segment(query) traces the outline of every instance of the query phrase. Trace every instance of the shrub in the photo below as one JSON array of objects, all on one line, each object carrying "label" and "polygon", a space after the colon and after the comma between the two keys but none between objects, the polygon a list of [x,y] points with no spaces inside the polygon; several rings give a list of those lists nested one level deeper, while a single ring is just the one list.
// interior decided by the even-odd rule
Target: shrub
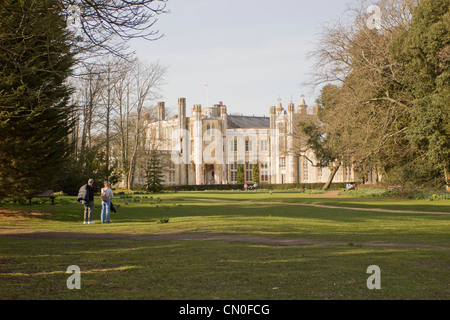
[{"label": "shrub", "polygon": [[[243,184],[228,184],[224,185],[194,185],[172,186],[164,186],[162,190],[169,191],[190,191],[223,190],[243,190]],[[292,184],[263,184],[259,186],[259,189],[274,190],[298,190],[302,191],[307,190],[317,190],[322,189],[324,183],[294,183]],[[344,189],[346,183],[333,183],[329,189]]]}]

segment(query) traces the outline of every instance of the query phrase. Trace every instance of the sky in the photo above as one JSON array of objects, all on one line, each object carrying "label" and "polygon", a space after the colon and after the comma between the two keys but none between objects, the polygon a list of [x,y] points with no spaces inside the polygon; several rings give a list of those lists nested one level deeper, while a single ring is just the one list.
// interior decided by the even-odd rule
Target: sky
[{"label": "sky", "polygon": [[194,104],[201,104],[203,108],[222,102],[227,106],[228,113],[240,113],[244,115],[269,116],[269,106],[276,106],[279,100],[285,108],[291,100],[297,107],[303,95],[309,107],[314,104],[319,92],[303,84],[311,80],[310,74],[313,70],[313,61],[306,56],[314,49],[323,26],[342,17],[352,0],[208,0],[167,0],[167,8],[171,13],[160,15],[154,27],[165,36],[155,41],[135,40],[130,43],[130,48],[142,61],[150,63],[156,61],[168,68],[159,101],[164,101],[168,109],[176,113],[178,98],[186,98],[188,117]]}]

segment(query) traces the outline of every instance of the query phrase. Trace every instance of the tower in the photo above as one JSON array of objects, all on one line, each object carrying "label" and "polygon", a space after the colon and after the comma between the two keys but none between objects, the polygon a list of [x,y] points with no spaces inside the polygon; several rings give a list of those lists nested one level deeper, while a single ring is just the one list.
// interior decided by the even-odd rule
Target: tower
[{"label": "tower", "polygon": [[227,154],[228,150],[227,145],[228,147],[227,136],[227,128],[228,128],[227,124],[228,118],[227,111],[227,107],[223,105],[220,102],[220,116],[222,124],[222,136],[223,150],[224,150],[222,159],[221,172],[221,183],[224,184],[228,181],[229,181],[228,177],[228,173]]},{"label": "tower", "polygon": [[158,140],[162,139],[162,123],[161,123],[165,118],[165,103],[163,102],[158,102],[157,105],[157,117],[158,125],[157,134],[157,138]]},{"label": "tower", "polygon": [[184,161],[178,165],[178,185],[188,185],[188,164],[190,161],[189,156],[188,141],[189,137],[187,133],[186,122],[186,98],[178,98],[178,125],[179,133],[180,151],[180,155]]},{"label": "tower", "polygon": [[302,116],[307,114],[307,110],[308,106],[307,106],[305,101],[303,97],[298,107],[298,114],[302,115]]},{"label": "tower", "polygon": [[202,171],[203,165],[203,145],[202,132],[203,134],[202,127],[202,105],[194,105],[192,110],[192,114],[194,119],[194,151],[195,177],[195,184],[200,185],[203,181],[203,169]]},{"label": "tower", "polygon": [[277,171],[276,169],[279,165],[278,153],[279,153],[278,145],[279,147],[279,140],[278,129],[276,126],[276,119],[277,113],[276,109],[273,105],[270,109],[270,161],[269,166],[270,170],[269,173],[270,179],[269,183],[276,183],[277,180],[276,175]]},{"label": "tower", "polygon": [[287,129],[287,161],[286,165],[287,169],[287,183],[294,183],[295,172],[294,149],[294,128],[295,124],[294,117],[294,111],[295,107],[292,101],[288,106]]}]

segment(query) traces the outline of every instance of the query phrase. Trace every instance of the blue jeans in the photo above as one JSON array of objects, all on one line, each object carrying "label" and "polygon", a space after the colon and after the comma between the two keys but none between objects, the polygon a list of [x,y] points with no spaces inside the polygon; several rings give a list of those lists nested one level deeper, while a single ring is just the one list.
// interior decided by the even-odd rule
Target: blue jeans
[{"label": "blue jeans", "polygon": [[89,202],[84,204],[84,221],[87,222],[91,222],[92,220],[92,214],[94,207],[94,201],[89,201]]},{"label": "blue jeans", "polygon": [[111,201],[112,200],[108,199],[104,201],[102,200],[101,221],[103,223],[110,223],[110,209]]}]

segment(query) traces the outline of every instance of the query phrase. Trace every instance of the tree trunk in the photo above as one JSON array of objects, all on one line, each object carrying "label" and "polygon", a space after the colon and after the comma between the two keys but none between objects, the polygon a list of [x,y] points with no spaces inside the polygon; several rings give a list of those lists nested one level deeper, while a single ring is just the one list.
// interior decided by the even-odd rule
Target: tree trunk
[{"label": "tree trunk", "polygon": [[133,147],[133,150],[131,160],[129,164],[128,183],[128,189],[130,190],[133,188],[134,184],[134,177],[136,166],[137,155],[140,141],[140,133],[141,117],[142,107],[139,107],[137,112],[136,129],[135,143]]},{"label": "tree trunk", "polygon": [[331,172],[326,183],[325,184],[322,189],[324,190],[328,190],[329,189],[334,178],[340,166],[340,164],[336,164],[331,170]]},{"label": "tree trunk", "polygon": [[448,169],[444,167],[444,177],[446,185],[446,191],[449,192],[450,192],[450,178]]}]

